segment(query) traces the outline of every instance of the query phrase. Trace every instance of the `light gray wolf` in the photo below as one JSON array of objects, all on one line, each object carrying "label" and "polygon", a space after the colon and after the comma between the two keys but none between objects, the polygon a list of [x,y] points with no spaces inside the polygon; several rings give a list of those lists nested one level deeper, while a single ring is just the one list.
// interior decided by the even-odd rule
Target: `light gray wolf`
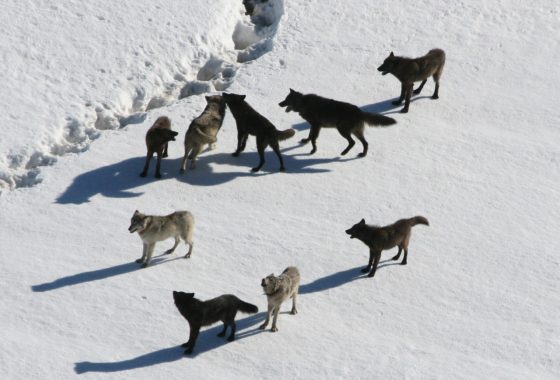
[{"label": "light gray wolf", "polygon": [[171,214],[164,216],[145,215],[136,210],[132,216],[129,231],[131,233],[137,232],[143,243],[143,250],[142,257],[135,262],[142,263],[143,268],[147,267],[151,259],[156,242],[162,241],[172,237],[175,241],[173,247],[165,252],[165,254],[172,254],[182,239],[190,248],[184,257],[189,259],[192,253],[193,245],[192,237],[194,226],[194,217],[189,211],[177,211]]},{"label": "light gray wolf", "polygon": [[175,141],[175,136],[179,133],[171,130],[171,123],[169,118],[165,116],[160,116],[154,123],[147,132],[145,139],[147,150],[147,155],[144,168],[140,175],[142,177],[146,177],[149,165],[154,153],[157,153],[157,162],[155,176],[157,178],[161,178],[160,168],[161,164],[161,158],[164,158],[168,156],[168,141]]},{"label": "light gray wolf", "polygon": [[[395,56],[392,52],[377,69],[384,75],[390,73],[396,77],[401,83],[401,93],[398,100],[393,102],[394,105],[400,105],[405,99],[405,105],[401,112],[404,113],[408,112],[411,97],[412,93],[419,94],[427,81],[428,77],[432,76],[435,83],[435,90],[431,99],[438,99],[439,82],[445,63],[446,56],[444,51],[440,49],[432,49],[426,55],[416,58],[410,58]],[[419,87],[413,91],[413,84],[418,81],[422,81]]]},{"label": "light gray wolf", "polygon": [[351,104],[326,98],[313,94],[303,94],[291,89],[285,100],[279,103],[279,107],[286,107],[286,112],[295,111],[310,124],[310,131],[308,137],[299,141],[305,144],[311,141],[312,147],[310,154],[314,154],[317,149],[316,141],[322,127],[334,127],[348,142],[348,146],[341,152],[341,156],[347,154],[351,148],[356,144],[351,135],[357,136],[363,146],[363,151],[357,156],[365,157],[368,150],[368,144],[364,136],[364,125],[385,126],[396,124],[395,120],[389,117],[377,114],[365,112],[356,106]]},{"label": "light gray wolf", "polygon": [[203,112],[196,118],[192,121],[185,135],[184,145],[185,149],[185,153],[181,163],[180,172],[183,174],[187,166],[187,159],[191,160],[190,166],[193,170],[196,165],[196,161],[204,146],[208,145],[209,149],[214,149],[217,139],[217,135],[222,125],[224,119],[226,106],[224,98],[221,95],[205,96],[207,104]]},{"label": "light gray wolf", "polygon": [[411,228],[418,224],[423,224],[429,226],[428,220],[422,216],[416,216],[408,219],[401,219],[390,225],[382,227],[370,225],[366,224],[364,219],[354,225],[346,231],[350,238],[357,238],[369,247],[370,253],[368,265],[360,271],[364,273],[369,272],[368,277],[373,277],[379,262],[382,251],[398,246],[398,254],[391,259],[398,260],[404,249],[404,256],[401,265],[407,265],[408,247],[411,235]]},{"label": "light gray wolf", "polygon": [[223,93],[223,96],[236,122],[238,134],[238,140],[237,149],[232,155],[236,157],[245,149],[247,140],[249,134],[256,136],[257,149],[260,159],[258,166],[251,169],[252,173],[260,170],[266,160],[264,154],[266,147],[270,145],[276,154],[281,164],[280,168],[281,172],[285,170],[284,164],[279,147],[279,142],[294,136],[295,132],[292,128],[283,131],[279,131],[271,122],[251,107],[245,100],[245,95]]},{"label": "light gray wolf", "polygon": [[180,313],[189,322],[190,331],[188,341],[181,346],[187,348],[184,353],[187,354],[192,354],[201,327],[210,325],[217,322],[222,321],[224,324],[223,330],[217,335],[224,338],[228,325],[230,328],[230,334],[227,340],[231,342],[235,339],[236,326],[235,322],[235,318],[238,311],[245,313],[253,314],[258,312],[257,306],[248,303],[241,300],[236,296],[229,294],[223,295],[206,301],[202,301],[194,298],[194,293],[189,293],[173,291],[174,302]]},{"label": "light gray wolf", "polygon": [[272,333],[278,331],[277,324],[277,320],[280,309],[282,303],[289,298],[292,298],[292,305],[291,314],[297,314],[296,302],[300,283],[300,274],[297,268],[293,266],[289,266],[282,273],[282,274],[276,277],[273,273],[262,279],[261,284],[263,290],[267,297],[268,305],[268,311],[266,319],[263,324],[258,327],[261,329],[265,329],[269,322],[272,315],[273,315],[273,320],[271,329]]}]

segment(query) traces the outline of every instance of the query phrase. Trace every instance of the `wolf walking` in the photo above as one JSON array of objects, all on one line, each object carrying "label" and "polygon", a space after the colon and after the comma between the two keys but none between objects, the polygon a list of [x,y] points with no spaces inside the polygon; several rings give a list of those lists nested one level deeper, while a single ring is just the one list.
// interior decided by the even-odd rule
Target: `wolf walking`
[{"label": "wolf walking", "polygon": [[404,249],[404,256],[401,265],[407,265],[408,248],[412,227],[418,224],[429,226],[428,220],[422,216],[417,216],[409,219],[401,219],[390,225],[382,227],[369,225],[366,224],[364,219],[354,225],[349,229],[345,231],[352,238],[357,238],[369,247],[370,253],[369,259],[367,267],[362,269],[363,274],[369,272],[368,277],[374,277],[382,251],[398,246],[398,254],[391,259],[398,260]]},{"label": "wolf walking", "polygon": [[217,336],[224,337],[229,326],[230,328],[230,334],[227,340],[231,342],[235,339],[236,325],[235,318],[238,311],[246,313],[253,314],[258,312],[257,306],[243,301],[231,294],[222,295],[213,299],[202,301],[194,298],[194,293],[189,293],[173,291],[174,302],[180,313],[188,322],[190,329],[188,341],[181,346],[186,347],[185,354],[191,354],[195,346],[201,327],[210,325],[220,321],[224,323],[223,329]]},{"label": "wolf walking", "polygon": [[300,141],[305,144],[311,141],[312,147],[310,154],[314,154],[317,149],[316,141],[322,127],[334,127],[348,141],[348,145],[340,154],[345,155],[356,144],[351,135],[357,136],[363,146],[363,151],[357,156],[365,157],[368,150],[368,144],[364,136],[364,124],[376,126],[388,126],[396,123],[395,119],[381,115],[362,111],[356,106],[351,104],[322,97],[314,94],[303,94],[291,89],[285,100],[279,103],[279,107],[286,107],[286,112],[295,111],[310,124],[310,129],[309,136]]},{"label": "wolf walking", "polygon": [[178,211],[166,216],[162,216],[146,215],[136,210],[131,219],[131,223],[129,229],[130,233],[138,232],[138,234],[142,240],[143,244],[143,250],[142,257],[135,262],[141,263],[143,268],[148,266],[152,256],[155,245],[157,242],[173,237],[175,241],[173,247],[165,252],[165,254],[170,254],[174,252],[181,239],[189,245],[189,249],[184,258],[190,258],[194,244],[192,238],[194,226],[194,217],[189,211]]},{"label": "wolf walking", "polygon": [[[439,82],[445,63],[446,56],[444,51],[440,49],[432,49],[424,56],[417,58],[410,58],[395,56],[392,52],[377,69],[384,75],[390,73],[396,77],[401,83],[401,91],[399,99],[393,102],[394,105],[400,105],[405,99],[405,105],[401,112],[408,113],[412,93],[419,94],[422,90],[429,77],[432,76],[435,83],[435,89],[431,99],[439,99]],[[419,87],[413,91],[413,84],[418,81],[422,81]]]}]

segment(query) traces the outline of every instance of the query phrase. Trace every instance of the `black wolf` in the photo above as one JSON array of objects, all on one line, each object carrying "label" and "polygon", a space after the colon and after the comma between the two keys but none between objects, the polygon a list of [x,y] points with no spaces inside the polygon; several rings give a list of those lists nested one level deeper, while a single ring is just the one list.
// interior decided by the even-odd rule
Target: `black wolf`
[{"label": "black wolf", "polygon": [[363,151],[358,155],[362,157],[366,156],[368,149],[368,144],[364,136],[364,123],[376,126],[385,126],[397,123],[394,119],[382,115],[364,112],[354,105],[347,103],[326,98],[313,94],[303,94],[291,89],[285,100],[279,103],[279,107],[286,107],[286,112],[295,111],[311,125],[309,136],[300,142],[305,143],[311,141],[313,147],[310,154],[314,154],[317,150],[316,141],[320,131],[321,127],[335,127],[342,136],[348,141],[348,145],[340,154],[344,155],[356,144],[351,135],[357,136],[363,146]]},{"label": "black wolf", "polygon": [[171,123],[169,118],[165,116],[160,116],[154,123],[147,132],[145,139],[147,150],[147,155],[144,168],[140,175],[142,177],[146,177],[149,165],[154,153],[157,153],[157,162],[155,176],[157,178],[161,178],[160,169],[162,156],[164,158],[168,156],[168,141],[174,141],[179,132],[171,131]]},{"label": "black wolf", "polygon": [[225,101],[236,121],[238,133],[238,140],[237,149],[232,155],[236,157],[245,149],[247,140],[249,134],[256,136],[257,149],[260,159],[258,166],[251,169],[252,172],[258,172],[265,162],[264,153],[266,147],[270,145],[276,154],[281,164],[280,170],[284,172],[285,168],[279,147],[279,142],[294,136],[295,132],[292,128],[280,132],[271,122],[252,108],[245,100],[245,95],[222,93]]},{"label": "black wolf", "polygon": [[[401,93],[399,99],[393,102],[394,105],[400,105],[405,99],[405,105],[401,112],[404,113],[408,112],[411,97],[412,93],[419,94],[423,88],[426,82],[428,77],[432,76],[435,82],[435,90],[431,99],[438,99],[439,82],[444,66],[446,57],[444,51],[440,49],[432,49],[426,55],[414,59],[396,56],[392,52],[377,69],[384,75],[391,73],[401,82]],[[422,81],[419,87],[413,91],[413,84],[418,81]]]},{"label": "black wolf", "polygon": [[373,277],[380,259],[382,251],[398,246],[398,254],[391,259],[398,260],[403,249],[404,251],[404,257],[400,265],[407,265],[408,246],[411,234],[411,228],[418,224],[430,225],[428,221],[424,216],[417,216],[409,219],[401,219],[390,225],[382,227],[366,225],[364,218],[349,229],[345,231],[352,238],[357,238],[369,247],[370,251],[370,255],[367,267],[362,269],[363,274],[369,271],[368,277]]},{"label": "black wolf", "polygon": [[217,335],[224,338],[228,325],[230,328],[230,334],[227,341],[233,341],[235,337],[236,326],[235,321],[235,317],[238,311],[253,314],[258,312],[257,306],[245,302],[233,295],[229,294],[223,295],[206,301],[202,301],[194,298],[194,293],[189,293],[173,291],[174,303],[183,317],[188,321],[190,329],[189,340],[181,346],[187,348],[184,353],[187,354],[192,354],[201,327],[209,325],[221,321],[224,323],[224,329]]}]

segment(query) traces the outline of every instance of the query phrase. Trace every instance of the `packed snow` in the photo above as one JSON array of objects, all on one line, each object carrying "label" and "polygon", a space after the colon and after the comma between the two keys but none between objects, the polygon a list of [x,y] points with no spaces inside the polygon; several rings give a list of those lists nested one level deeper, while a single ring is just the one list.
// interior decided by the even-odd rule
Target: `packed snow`
[{"label": "packed snow", "polygon": [[[556,379],[560,377],[560,267],[558,235],[560,228],[560,115],[556,103],[560,74],[560,3],[549,0],[448,2],[294,0],[258,2],[254,16],[247,16],[241,0],[101,1],[5,0],[0,7],[2,136],[0,140],[0,237],[3,262],[0,280],[3,289],[0,370],[3,379],[143,378],[443,378]],[[293,127],[297,135],[280,143],[287,172],[278,172],[279,162],[269,148],[262,172],[249,172],[258,160],[254,138],[250,136],[245,153],[232,158],[237,142],[236,124],[228,109],[215,150],[202,152],[196,168],[179,175],[184,135],[191,120],[206,106],[204,96],[224,91],[248,95],[245,100],[282,130]],[[298,141],[308,136],[309,125],[298,115],[278,107],[291,88],[355,104],[364,110],[394,117],[398,124],[365,131],[370,147],[367,157],[358,159],[359,143],[345,156],[339,156],[348,143],[334,128],[322,128],[315,155]],[[259,307],[257,315],[238,314],[235,342],[216,337],[222,325],[203,328],[192,356],[182,355],[190,328],[173,304],[172,290],[192,292],[203,301],[228,292]],[[162,256],[173,240],[157,243],[152,265],[143,270],[135,261],[142,253],[141,239],[127,231],[134,210],[157,215],[189,209],[196,219],[192,258],[184,259],[187,248],[182,242],[173,256]],[[447,56],[438,100],[431,100],[432,80],[413,100],[406,115],[390,103],[400,95],[399,80],[376,70],[388,53],[416,58],[435,48],[442,48]],[[398,250],[384,251],[374,279],[359,272],[367,263],[368,247],[343,232],[363,217],[369,224],[386,225],[416,215],[426,216],[431,225],[413,227],[407,266],[389,260]],[[267,306],[260,279],[296,265],[302,276],[297,315],[290,315],[291,302],[284,303],[276,333],[260,330]],[[146,178],[140,178],[146,151],[144,137],[148,127],[161,115],[168,116],[179,135],[162,164],[163,179],[153,179],[154,161]]]}]

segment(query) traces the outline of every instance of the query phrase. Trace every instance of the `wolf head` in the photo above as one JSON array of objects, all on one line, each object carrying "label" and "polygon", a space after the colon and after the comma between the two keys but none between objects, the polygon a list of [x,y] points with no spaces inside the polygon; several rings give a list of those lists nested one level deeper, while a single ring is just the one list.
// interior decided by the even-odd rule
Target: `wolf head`
[{"label": "wolf head", "polygon": [[223,93],[222,96],[224,99],[226,104],[231,105],[229,104],[234,104],[243,102],[246,96],[246,95],[233,94],[227,93]]},{"label": "wolf head", "polygon": [[194,293],[187,293],[179,291],[173,291],[173,298],[176,305],[183,305],[186,303],[190,302],[194,297]]},{"label": "wolf head", "polygon": [[399,58],[394,56],[393,52],[391,52],[389,56],[386,58],[381,66],[379,66],[377,70],[381,72],[383,76],[384,75],[385,75],[392,72],[397,66],[399,62]]},{"label": "wolf head", "polygon": [[290,92],[285,99],[281,102],[279,104],[280,107],[286,107],[286,112],[295,111],[297,112],[299,108],[299,105],[303,96],[303,94],[296,91],[290,88]]},{"label": "wolf head", "polygon": [[264,293],[268,295],[272,294],[276,291],[278,287],[278,283],[277,278],[273,275],[275,274],[271,274],[261,280],[261,286],[263,289]]},{"label": "wolf head", "polygon": [[360,233],[366,225],[365,221],[363,218],[362,220],[354,225],[349,229],[348,228],[345,232],[349,235],[350,235],[350,238],[357,238]]},{"label": "wolf head", "polygon": [[133,215],[131,219],[131,224],[128,230],[131,233],[144,230],[147,226],[148,222],[148,216],[145,215],[136,210]]}]

